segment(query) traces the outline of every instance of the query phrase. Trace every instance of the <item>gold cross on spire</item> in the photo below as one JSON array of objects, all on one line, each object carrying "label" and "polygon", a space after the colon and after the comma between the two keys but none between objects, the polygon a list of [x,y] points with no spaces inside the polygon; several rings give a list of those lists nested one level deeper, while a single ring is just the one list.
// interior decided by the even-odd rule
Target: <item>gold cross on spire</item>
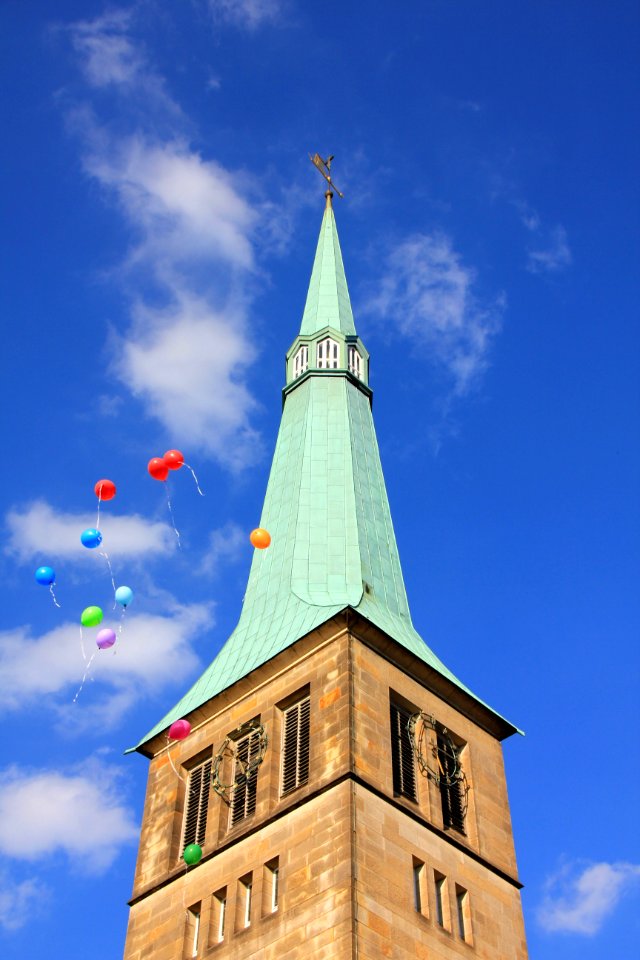
[{"label": "gold cross on spire", "polygon": [[323,176],[329,185],[329,190],[326,195],[330,201],[329,193],[332,196],[332,190],[336,192],[341,199],[345,196],[341,193],[333,183],[330,170],[334,156],[330,155],[325,161],[317,152],[312,157],[310,153],[309,155],[310,160]]}]

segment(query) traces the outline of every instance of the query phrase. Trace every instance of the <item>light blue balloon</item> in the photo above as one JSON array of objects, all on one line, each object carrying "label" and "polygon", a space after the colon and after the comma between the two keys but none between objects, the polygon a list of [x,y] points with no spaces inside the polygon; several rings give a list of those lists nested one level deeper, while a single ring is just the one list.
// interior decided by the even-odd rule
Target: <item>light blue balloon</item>
[{"label": "light blue balloon", "polygon": [[88,528],[82,532],[80,538],[83,545],[88,548],[91,549],[98,547],[102,541],[102,535],[99,530],[92,528]]},{"label": "light blue balloon", "polygon": [[118,603],[124,607],[127,607],[131,602],[133,598],[133,592],[131,588],[123,585],[117,588],[115,592],[115,598]]},{"label": "light blue balloon", "polygon": [[53,568],[46,566],[40,566],[35,573],[36,582],[42,585],[52,585],[55,581],[55,574]]}]

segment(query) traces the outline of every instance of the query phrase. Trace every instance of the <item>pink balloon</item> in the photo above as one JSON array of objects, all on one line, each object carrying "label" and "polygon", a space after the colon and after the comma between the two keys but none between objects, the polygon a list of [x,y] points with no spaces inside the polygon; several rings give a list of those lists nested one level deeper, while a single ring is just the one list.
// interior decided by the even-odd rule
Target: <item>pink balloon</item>
[{"label": "pink balloon", "polygon": [[106,649],[112,646],[116,641],[116,634],[111,628],[104,628],[98,632],[96,639],[96,643],[99,649]]},{"label": "pink balloon", "polygon": [[185,719],[180,719],[173,722],[170,727],[168,733],[169,739],[176,740],[183,740],[191,733],[191,725],[189,721]]}]

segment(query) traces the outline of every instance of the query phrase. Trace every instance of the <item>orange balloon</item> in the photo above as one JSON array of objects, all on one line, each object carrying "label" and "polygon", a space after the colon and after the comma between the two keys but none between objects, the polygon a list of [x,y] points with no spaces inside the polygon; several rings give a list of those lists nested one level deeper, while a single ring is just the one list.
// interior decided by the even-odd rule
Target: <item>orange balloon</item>
[{"label": "orange balloon", "polygon": [[255,528],[250,535],[250,540],[253,546],[258,549],[265,549],[271,544],[271,537],[268,531],[262,528]]}]

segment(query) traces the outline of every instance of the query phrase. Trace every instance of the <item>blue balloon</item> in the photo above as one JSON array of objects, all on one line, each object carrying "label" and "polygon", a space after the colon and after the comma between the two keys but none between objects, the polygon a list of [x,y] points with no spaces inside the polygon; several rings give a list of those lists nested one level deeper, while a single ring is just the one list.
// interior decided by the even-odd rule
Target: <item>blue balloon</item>
[{"label": "blue balloon", "polygon": [[117,588],[115,592],[115,598],[118,603],[124,607],[127,607],[131,602],[133,598],[133,592],[130,587],[124,585]]},{"label": "blue balloon", "polygon": [[40,566],[35,573],[35,578],[38,584],[49,586],[55,582],[55,573],[52,567],[46,566]]},{"label": "blue balloon", "polygon": [[98,547],[102,541],[102,535],[99,530],[92,528],[88,528],[82,532],[80,538],[83,545],[88,548],[91,549]]}]

